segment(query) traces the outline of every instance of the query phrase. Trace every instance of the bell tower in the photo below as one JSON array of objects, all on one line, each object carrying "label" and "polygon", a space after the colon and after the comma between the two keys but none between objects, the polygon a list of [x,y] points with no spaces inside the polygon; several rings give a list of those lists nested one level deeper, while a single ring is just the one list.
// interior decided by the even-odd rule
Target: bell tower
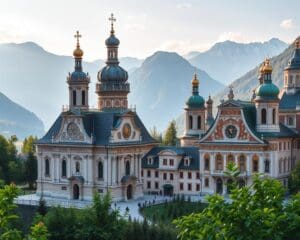
[{"label": "bell tower", "polygon": [[260,73],[260,77],[262,77],[262,82],[257,88],[255,92],[255,97],[254,101],[256,108],[256,128],[257,132],[280,132],[279,123],[279,100],[278,96],[279,92],[279,88],[274,84],[272,82],[272,67],[269,59],[266,59],[263,65],[263,67]]},{"label": "bell tower", "polygon": [[81,36],[78,30],[74,36],[77,40],[76,48],[73,52],[73,54],[75,62],[75,67],[73,72],[69,74],[67,78],[67,82],[69,86],[69,106],[70,110],[78,109],[87,111],[89,108],[88,98],[88,94],[90,79],[88,73],[83,72],[82,65],[82,57],[84,53],[80,47],[79,39]]},{"label": "bell tower", "polygon": [[123,109],[128,109],[128,103],[127,96],[130,91],[130,86],[127,81],[128,77],[128,73],[123,68],[119,66],[118,55],[118,48],[120,43],[119,39],[115,37],[114,23],[116,20],[112,13],[109,19],[111,22],[111,29],[109,38],[105,42],[107,49],[107,55],[106,66],[101,69],[98,73],[98,82],[96,85],[96,92],[98,96],[98,110]]}]

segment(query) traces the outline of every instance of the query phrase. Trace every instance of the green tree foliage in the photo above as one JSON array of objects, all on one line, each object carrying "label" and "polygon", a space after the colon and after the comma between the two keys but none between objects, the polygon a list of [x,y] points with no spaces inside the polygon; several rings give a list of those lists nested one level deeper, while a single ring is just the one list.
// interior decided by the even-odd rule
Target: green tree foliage
[{"label": "green tree foliage", "polygon": [[[14,227],[14,223],[19,217],[15,213],[16,206],[13,202],[14,198],[18,195],[18,191],[17,187],[13,183],[9,186],[4,186],[4,188],[0,189],[0,240],[19,240],[23,239],[22,232]],[[32,231],[30,235],[25,239],[40,240],[47,240],[47,230],[45,226],[41,223],[32,227]]]},{"label": "green tree foliage", "polygon": [[33,152],[29,152],[27,156],[27,158],[25,162],[25,174],[24,172],[25,181],[29,184],[29,188],[32,189],[33,189],[35,181],[36,181],[37,177],[37,160]]},{"label": "green tree foliage", "polygon": [[34,153],[35,153],[35,147],[34,145],[37,141],[37,137],[35,136],[29,136],[29,137],[24,139],[22,148],[21,150],[23,154]]},{"label": "green tree foliage", "polygon": [[176,123],[174,120],[170,122],[165,134],[163,141],[164,145],[171,146],[176,146],[177,142],[177,136]]},{"label": "green tree foliage", "polygon": [[[189,240],[190,239],[222,239],[231,240],[238,239],[243,240],[286,239],[299,239],[300,235],[300,218],[299,212],[300,196],[298,195],[286,204],[284,204],[284,189],[281,183],[274,179],[255,176],[251,186],[246,186],[241,188],[233,187],[230,195],[232,202],[225,201],[224,197],[217,194],[207,198],[210,205],[200,213],[196,213],[177,219],[174,222],[179,230],[179,239]],[[291,236],[299,238],[287,238]]]},{"label": "green tree foliage", "polygon": [[4,179],[6,183],[7,182],[9,181],[8,171],[9,159],[9,155],[8,151],[9,145],[7,139],[1,135],[0,136],[0,179]]},{"label": "green tree foliage", "polygon": [[300,161],[297,162],[295,169],[292,170],[289,177],[288,182],[288,186],[290,193],[294,194],[300,192]]}]

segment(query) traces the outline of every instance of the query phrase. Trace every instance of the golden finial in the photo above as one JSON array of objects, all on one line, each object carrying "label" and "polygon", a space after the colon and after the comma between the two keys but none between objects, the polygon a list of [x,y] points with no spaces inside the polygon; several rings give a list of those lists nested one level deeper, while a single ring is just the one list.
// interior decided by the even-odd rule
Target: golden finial
[{"label": "golden finial", "polygon": [[300,42],[298,38],[297,38],[295,42],[295,46],[297,50],[298,49],[300,48]]},{"label": "golden finial", "polygon": [[76,58],[82,58],[83,54],[84,54],[82,50],[80,48],[79,38],[83,37],[79,34],[79,31],[76,31],[76,35],[75,33],[74,38],[78,39],[77,40],[76,48],[73,52],[73,56]]},{"label": "golden finial", "polygon": [[268,59],[267,57],[264,63],[263,72],[264,73],[271,73],[272,71],[272,66],[271,65],[269,57]]},{"label": "golden finial", "polygon": [[114,18],[114,14],[112,12],[111,15],[108,19],[110,22],[111,20],[111,32],[113,35],[114,31],[114,23],[116,20],[116,18]]},{"label": "golden finial", "polygon": [[264,70],[262,69],[264,69],[265,61],[261,64],[261,65],[259,69],[259,72],[262,74]]},{"label": "golden finial", "polygon": [[197,75],[195,71],[194,76],[192,82],[193,87],[194,86],[198,86],[199,84],[199,80],[197,79]]}]

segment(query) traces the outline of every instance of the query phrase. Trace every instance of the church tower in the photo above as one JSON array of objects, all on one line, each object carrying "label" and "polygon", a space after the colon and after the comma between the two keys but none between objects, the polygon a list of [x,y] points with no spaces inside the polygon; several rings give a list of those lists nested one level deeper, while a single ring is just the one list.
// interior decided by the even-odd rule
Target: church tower
[{"label": "church tower", "polygon": [[256,128],[257,132],[280,132],[279,123],[279,114],[278,116],[279,100],[278,96],[279,92],[279,88],[276,85],[272,83],[272,77],[271,79],[272,71],[272,67],[269,59],[266,59],[260,73],[260,78],[262,77],[262,83],[260,79],[259,79],[261,83],[257,88],[255,92],[255,97],[254,101],[256,108]]},{"label": "church tower", "polygon": [[130,86],[127,81],[128,77],[128,73],[121,67],[119,66],[118,55],[118,49],[120,42],[115,36],[114,25],[114,21],[116,21],[112,13],[109,19],[111,22],[111,29],[109,38],[105,42],[107,49],[107,57],[106,66],[101,69],[98,73],[98,82],[96,85],[96,92],[98,96],[98,110],[121,109],[128,109],[128,103],[127,96],[130,91]]},{"label": "church tower", "polygon": [[205,132],[205,124],[206,116],[205,111],[206,111],[204,98],[203,97],[199,95],[199,81],[197,78],[196,72],[192,80],[192,97],[191,95],[186,103],[185,114],[185,119],[186,121],[184,135],[199,138],[200,135]]},{"label": "church tower", "polygon": [[75,62],[75,68],[73,72],[68,74],[70,75],[67,78],[67,82],[69,86],[69,106],[70,110],[78,109],[83,110],[88,110],[89,108],[88,97],[88,93],[90,78],[88,74],[84,72],[83,73],[82,64],[82,57],[84,53],[83,52],[80,47],[79,39],[81,36],[77,30],[75,37],[77,40],[76,48],[73,52],[73,54]]},{"label": "church tower", "polygon": [[295,42],[295,50],[293,56],[289,62],[287,67],[284,70],[284,89],[286,93],[286,94],[291,95],[295,94],[296,92],[300,90],[300,41],[298,38]]}]

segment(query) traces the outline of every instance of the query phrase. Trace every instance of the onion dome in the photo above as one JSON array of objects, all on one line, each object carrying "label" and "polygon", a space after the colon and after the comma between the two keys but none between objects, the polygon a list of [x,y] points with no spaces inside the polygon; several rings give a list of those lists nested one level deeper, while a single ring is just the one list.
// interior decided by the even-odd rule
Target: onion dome
[{"label": "onion dome", "polygon": [[106,66],[101,69],[98,73],[98,80],[101,82],[108,82],[123,83],[127,81],[128,79],[128,74],[126,70],[119,66],[118,55],[118,46],[120,42],[115,36],[114,26],[113,24],[116,20],[113,15],[112,13],[109,19],[111,22],[111,27],[110,36],[106,41],[105,43],[107,47],[107,57]]},{"label": "onion dome", "polygon": [[203,97],[199,95],[198,86],[199,88],[199,81],[196,74],[194,74],[194,77],[192,81],[192,87],[193,89],[192,94],[193,92],[192,96],[190,96],[186,103],[187,107],[190,108],[203,108],[205,103],[205,101]]},{"label": "onion dome", "polygon": [[73,36],[77,39],[76,48],[73,52],[73,54],[75,61],[75,68],[73,72],[69,75],[69,80],[72,81],[89,81],[89,77],[88,76],[82,69],[82,61],[83,51],[80,47],[79,38],[83,37],[79,34],[79,31],[76,31],[76,34]]},{"label": "onion dome", "polygon": [[279,89],[276,85],[272,83],[271,75],[272,73],[272,67],[269,59],[266,59],[264,63],[263,72],[263,83],[260,85],[258,87],[255,92],[256,98],[255,96],[255,100],[271,100],[278,99]]},{"label": "onion dome", "polygon": [[300,69],[300,40],[298,39],[297,38],[294,44],[295,46],[295,50],[293,56],[288,63],[288,65],[285,69],[285,70]]},{"label": "onion dome", "polygon": [[98,72],[98,80],[102,82],[106,82],[110,81],[115,82],[126,82],[128,78],[128,72],[118,65],[107,65]]},{"label": "onion dome", "polygon": [[77,40],[76,48],[73,52],[74,59],[75,58],[82,58],[82,57],[84,53],[82,49],[80,48],[79,39],[81,36],[79,33],[79,30],[78,32],[77,30],[76,35],[73,36],[78,39]]}]

